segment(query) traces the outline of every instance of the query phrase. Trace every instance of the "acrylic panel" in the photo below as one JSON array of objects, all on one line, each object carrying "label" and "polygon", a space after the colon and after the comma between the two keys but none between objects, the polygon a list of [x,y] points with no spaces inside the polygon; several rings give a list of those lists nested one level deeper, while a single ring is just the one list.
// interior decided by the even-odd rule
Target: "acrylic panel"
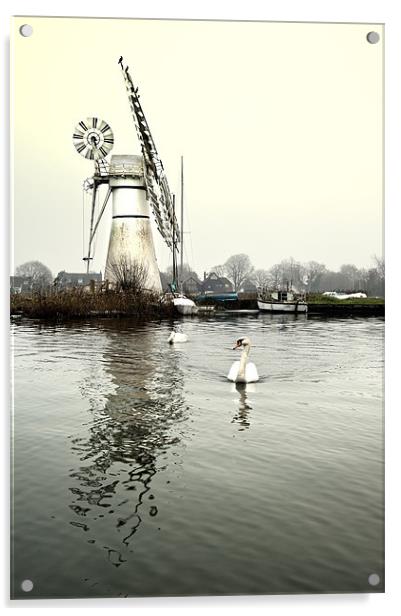
[{"label": "acrylic panel", "polygon": [[383,243],[383,25],[358,23],[297,23],[27,17],[13,17],[11,50],[13,232],[10,280],[12,366],[12,456],[11,595],[13,599],[260,594],[384,592],[384,493],[383,386],[384,278]]}]

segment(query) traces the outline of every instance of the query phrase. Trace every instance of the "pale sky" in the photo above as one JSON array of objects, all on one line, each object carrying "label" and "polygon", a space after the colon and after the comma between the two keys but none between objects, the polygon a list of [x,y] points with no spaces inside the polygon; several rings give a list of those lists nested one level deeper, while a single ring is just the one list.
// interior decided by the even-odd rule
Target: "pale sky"
[{"label": "pale sky", "polygon": [[[317,260],[336,270],[345,262],[369,268],[373,254],[382,256],[382,136],[382,93],[383,27],[379,25],[88,19],[28,17],[13,19],[12,63],[12,109],[14,132],[14,255],[11,268],[29,260],[40,260],[53,271],[84,271],[90,204],[86,197],[84,230],[82,182],[93,173],[93,163],[78,156],[71,141],[76,122],[88,116],[98,116],[112,126],[115,139],[114,155],[140,153],[118,60],[122,54],[141,95],[141,101],[166,171],[171,190],[179,197],[180,155],[184,155],[186,235],[185,260],[200,273],[226,260],[232,253],[247,252],[256,268],[268,268],[288,256],[300,261]],[[97,240],[93,270],[104,272],[112,204],[108,205]],[[154,233],[159,266],[163,271],[172,260],[155,228]],[[33,26],[33,35],[27,39],[19,35],[19,27],[26,22]],[[379,44],[368,44],[366,34],[373,30],[380,34]]]}]

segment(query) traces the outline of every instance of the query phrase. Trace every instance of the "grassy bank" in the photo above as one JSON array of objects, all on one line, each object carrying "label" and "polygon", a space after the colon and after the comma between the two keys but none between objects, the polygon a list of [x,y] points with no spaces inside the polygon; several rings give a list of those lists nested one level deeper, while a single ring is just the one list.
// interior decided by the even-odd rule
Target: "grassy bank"
[{"label": "grassy bank", "polygon": [[307,297],[308,311],[308,315],[347,316],[384,316],[385,312],[385,303],[384,298],[378,298],[374,297],[362,298],[338,299],[334,297],[315,294]]},{"label": "grassy bank", "polygon": [[332,296],[327,296],[319,294],[308,294],[306,300],[309,305],[331,305],[335,306],[344,305],[363,305],[367,306],[380,305],[384,306],[384,298],[376,297],[358,298],[342,299],[338,299]]},{"label": "grassy bank", "polygon": [[172,305],[167,303],[161,303],[158,295],[145,292],[133,293],[128,291],[122,292],[112,291],[93,293],[78,289],[61,292],[37,293],[31,295],[13,294],[10,298],[10,311],[12,315],[19,314],[31,318],[40,318],[59,321],[76,318],[99,316],[131,316],[144,320],[150,318],[154,318],[170,316],[173,311]]}]

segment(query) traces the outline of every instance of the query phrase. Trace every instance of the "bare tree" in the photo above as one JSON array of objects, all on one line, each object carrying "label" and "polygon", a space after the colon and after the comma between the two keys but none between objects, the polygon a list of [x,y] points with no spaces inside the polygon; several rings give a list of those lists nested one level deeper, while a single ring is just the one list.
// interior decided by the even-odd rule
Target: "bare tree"
[{"label": "bare tree", "polygon": [[313,261],[308,262],[303,264],[301,268],[302,276],[306,283],[308,291],[315,291],[319,290],[319,282],[323,275],[326,271],[326,265]]},{"label": "bare tree", "polygon": [[340,269],[340,273],[345,277],[346,281],[345,287],[350,290],[354,290],[357,285],[358,277],[358,269],[355,265],[351,264],[343,264]]},{"label": "bare tree", "polygon": [[111,269],[114,275],[116,282],[116,286],[118,290],[127,291],[138,294],[144,291],[148,274],[148,268],[141,262],[131,259],[125,255],[121,255],[118,260],[111,263]]},{"label": "bare tree", "polygon": [[29,278],[32,280],[32,286],[39,289],[43,288],[51,284],[53,280],[53,275],[49,268],[39,261],[29,261],[17,267],[15,271],[15,275],[18,276]]},{"label": "bare tree", "polygon": [[282,288],[288,287],[293,288],[294,285],[298,286],[302,282],[301,277],[301,264],[292,257],[288,258],[281,261],[279,265],[280,269],[281,284]]},{"label": "bare tree", "polygon": [[383,279],[384,281],[385,275],[385,263],[384,258],[374,255],[373,259],[376,266],[376,270],[378,274],[379,278]]},{"label": "bare tree", "polygon": [[383,257],[378,257],[374,255],[373,259],[375,267],[369,269],[367,273],[367,288],[369,295],[384,297],[385,295],[385,263]]},{"label": "bare tree", "polygon": [[281,281],[282,277],[282,272],[281,265],[279,264],[275,264],[268,270],[269,276],[269,282],[268,284],[270,288],[274,289],[278,289],[280,286]]},{"label": "bare tree", "polygon": [[279,263],[272,266],[268,271],[269,278],[268,287],[272,289],[283,289],[297,287],[303,285],[302,278],[302,265],[292,257],[288,259],[284,259]]},{"label": "bare tree", "polygon": [[218,277],[224,277],[226,274],[225,266],[223,265],[219,265],[212,267],[210,271],[211,273],[215,273]]},{"label": "bare tree", "polygon": [[238,291],[243,283],[246,279],[251,277],[254,269],[248,256],[244,254],[239,254],[231,256],[224,265],[224,268],[227,276],[233,284],[235,291]]},{"label": "bare tree", "polygon": [[[319,290],[323,292],[324,291],[339,291],[345,289],[346,286],[345,277],[339,272],[328,270],[326,270],[322,275],[319,281]],[[306,274],[305,285],[306,287],[309,280]]]},{"label": "bare tree", "polygon": [[271,276],[270,272],[264,269],[256,269],[253,275],[253,279],[257,287],[263,290],[267,289],[269,287],[271,280]]}]

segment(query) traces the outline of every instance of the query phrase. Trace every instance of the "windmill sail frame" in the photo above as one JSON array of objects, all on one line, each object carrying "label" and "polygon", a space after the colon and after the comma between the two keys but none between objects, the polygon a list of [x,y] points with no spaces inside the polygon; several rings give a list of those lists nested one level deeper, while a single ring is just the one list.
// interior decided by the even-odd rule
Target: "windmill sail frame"
[{"label": "windmill sail frame", "polygon": [[132,115],[144,159],[145,177],[148,198],[155,217],[157,228],[170,249],[176,248],[180,242],[180,232],[174,209],[173,198],[163,166],[138,96],[138,89],[134,84],[127,67],[125,68],[121,65]]}]

